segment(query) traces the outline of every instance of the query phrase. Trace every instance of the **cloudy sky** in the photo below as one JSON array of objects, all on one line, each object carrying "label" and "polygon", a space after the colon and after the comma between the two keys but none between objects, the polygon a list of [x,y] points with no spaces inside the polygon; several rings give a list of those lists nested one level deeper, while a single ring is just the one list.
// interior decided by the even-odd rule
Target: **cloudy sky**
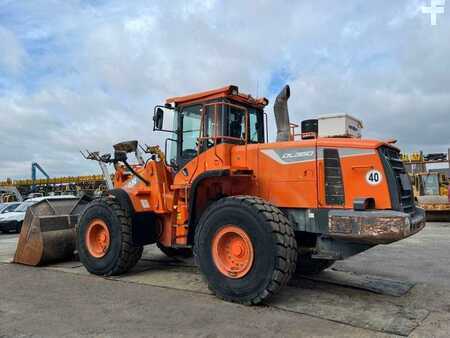
[{"label": "cloudy sky", "polygon": [[445,13],[437,16],[437,26],[430,26],[430,17],[420,10],[429,0],[368,1],[364,0],[332,1],[233,1],[195,0],[187,1],[59,0],[0,0],[0,179],[29,177],[31,161],[37,161],[53,176],[98,173],[97,165],[81,158],[78,149],[111,151],[113,142],[134,138],[147,143],[160,143],[165,135],[152,133],[152,108],[168,97],[237,83],[242,91],[272,99],[285,83],[291,84],[290,112],[294,121],[330,113],[347,112],[365,121],[365,136],[385,139],[395,137],[404,151],[445,151],[450,144],[450,0]]}]

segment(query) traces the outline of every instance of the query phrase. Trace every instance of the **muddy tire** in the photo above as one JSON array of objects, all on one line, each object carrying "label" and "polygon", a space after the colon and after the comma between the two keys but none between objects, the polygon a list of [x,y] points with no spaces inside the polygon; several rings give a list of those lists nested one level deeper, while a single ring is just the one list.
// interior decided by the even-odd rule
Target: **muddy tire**
[{"label": "muddy tire", "polygon": [[332,266],[335,262],[334,260],[318,259],[313,259],[308,255],[299,255],[297,259],[297,264],[295,274],[302,275],[315,275]]},{"label": "muddy tire", "polygon": [[163,253],[169,257],[176,258],[180,258],[184,259],[185,258],[189,258],[193,256],[193,250],[190,248],[178,248],[166,247],[158,242],[157,241],[157,246]]},{"label": "muddy tire", "polygon": [[297,245],[292,227],[289,221],[279,209],[267,202],[259,198],[248,196],[225,197],[210,205],[203,214],[196,228],[194,251],[196,261],[210,289],[215,295],[224,300],[248,305],[261,303],[277,292],[288,282],[296,267]]},{"label": "muddy tire", "polygon": [[111,198],[104,197],[91,202],[84,211],[80,218],[79,224],[77,228],[77,247],[80,260],[89,272],[94,274],[103,276],[118,275],[125,273],[135,266],[141,257],[144,247],[132,245],[132,218],[127,209],[122,208],[119,202]]}]

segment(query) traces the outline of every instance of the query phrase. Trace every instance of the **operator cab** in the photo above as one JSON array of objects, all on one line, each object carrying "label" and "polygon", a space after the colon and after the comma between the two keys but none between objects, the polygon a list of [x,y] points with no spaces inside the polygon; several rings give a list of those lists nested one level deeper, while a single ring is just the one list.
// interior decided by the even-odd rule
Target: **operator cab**
[{"label": "operator cab", "polygon": [[[269,103],[266,98],[256,99],[248,95],[238,92],[238,86],[228,86],[216,90],[180,97],[166,99],[166,106],[155,106],[154,125],[154,130],[172,132],[174,137],[166,139],[165,148],[169,164],[177,171],[201,153],[218,144],[223,143],[241,144],[264,143],[266,137],[264,126],[265,115],[263,109]],[[163,117],[166,110],[173,111],[172,129],[163,129]],[[167,151],[167,142],[171,142],[170,152]]]}]

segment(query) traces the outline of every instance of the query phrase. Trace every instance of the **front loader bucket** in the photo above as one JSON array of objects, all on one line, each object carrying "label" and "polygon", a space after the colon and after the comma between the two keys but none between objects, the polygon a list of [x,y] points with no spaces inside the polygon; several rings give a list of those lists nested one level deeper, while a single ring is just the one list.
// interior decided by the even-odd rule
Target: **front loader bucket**
[{"label": "front loader bucket", "polygon": [[76,231],[75,227],[78,221],[79,216],[89,202],[89,198],[83,197],[79,199],[64,198],[44,200],[35,204],[28,209],[22,226],[14,259],[14,263],[37,266],[59,261],[69,260],[73,258],[76,245]]}]

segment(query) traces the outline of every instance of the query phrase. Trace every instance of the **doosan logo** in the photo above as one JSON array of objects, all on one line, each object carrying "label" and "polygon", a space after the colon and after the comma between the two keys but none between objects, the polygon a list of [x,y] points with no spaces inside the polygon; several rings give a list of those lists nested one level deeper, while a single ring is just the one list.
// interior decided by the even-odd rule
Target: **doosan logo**
[{"label": "doosan logo", "polygon": [[280,157],[283,159],[289,159],[307,157],[312,157],[314,153],[313,151],[304,151],[304,152],[286,153],[285,153]]}]

